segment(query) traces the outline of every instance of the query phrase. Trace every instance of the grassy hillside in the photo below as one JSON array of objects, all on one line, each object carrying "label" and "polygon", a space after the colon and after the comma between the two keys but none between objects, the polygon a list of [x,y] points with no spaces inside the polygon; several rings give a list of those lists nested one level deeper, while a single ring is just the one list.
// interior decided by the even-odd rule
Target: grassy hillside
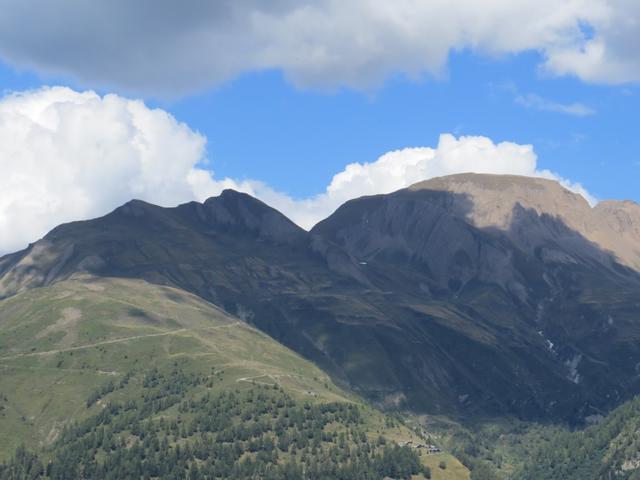
[{"label": "grassy hillside", "polygon": [[[160,452],[181,466],[183,474],[199,475],[199,468],[238,468],[234,475],[279,474],[281,468],[310,468],[324,464],[346,469],[352,458],[379,470],[388,464],[409,465],[417,457],[422,473],[429,464],[435,479],[467,479],[468,471],[453,457],[447,454],[427,456],[416,449],[395,449],[396,442],[421,440],[418,435],[401,421],[387,417],[336,387],[321,370],[260,332],[205,301],[183,291],[135,280],[78,277],[47,287],[29,290],[0,302],[0,431],[10,433],[0,435],[0,459],[8,460],[19,445],[27,446],[14,461],[15,469],[30,463],[32,451],[39,457],[32,464],[49,465],[51,478],[66,478],[58,474],[71,462],[95,473],[106,465],[119,468],[165,468],[151,462],[135,467],[126,454]],[[214,467],[193,452],[203,441],[212,448],[206,458],[232,448],[231,463]],[[236,429],[248,423],[261,429],[247,433]],[[134,474],[121,469],[122,479]],[[282,436],[288,444],[276,445]],[[179,450],[188,446],[189,456]],[[164,471],[168,479],[176,472]],[[12,478],[7,468],[4,477]]]}]

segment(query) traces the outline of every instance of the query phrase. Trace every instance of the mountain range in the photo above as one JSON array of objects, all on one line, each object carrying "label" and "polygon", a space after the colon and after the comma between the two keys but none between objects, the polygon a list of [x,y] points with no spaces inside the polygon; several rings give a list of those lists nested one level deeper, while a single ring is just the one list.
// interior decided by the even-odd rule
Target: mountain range
[{"label": "mountain range", "polygon": [[83,277],[134,279],[190,293],[256,328],[322,368],[336,384],[388,409],[465,417],[515,416],[527,420],[552,419],[573,423],[591,421],[640,392],[640,205],[627,201],[603,201],[594,206],[552,180],[513,176],[462,174],[428,180],[390,194],[363,197],[348,202],[307,232],[277,211],[249,195],[230,190],[207,200],[164,209],[135,199],[101,218],[61,225],[23,251],[0,257],[0,299]]}]

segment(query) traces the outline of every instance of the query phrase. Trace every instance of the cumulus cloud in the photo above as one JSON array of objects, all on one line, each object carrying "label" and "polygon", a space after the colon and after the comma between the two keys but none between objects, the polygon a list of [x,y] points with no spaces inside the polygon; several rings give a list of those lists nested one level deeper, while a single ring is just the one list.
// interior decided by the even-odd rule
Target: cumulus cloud
[{"label": "cumulus cloud", "polygon": [[63,86],[7,95],[0,102],[0,253],[16,250],[35,240],[60,223],[100,216],[134,197],[165,206],[172,206],[195,199],[200,201],[218,194],[225,188],[233,188],[254,195],[282,212],[303,227],[309,228],[347,200],[364,195],[390,192],[432,177],[465,172],[514,174],[557,179],[569,188],[594,201],[579,184],[573,184],[550,172],[536,169],[537,158],[532,146],[506,142],[496,143],[485,137],[441,135],[437,146],[410,148],[386,153],[372,163],[352,163],[335,175],[323,194],[304,199],[295,199],[256,180],[237,181],[229,178],[217,179],[206,165],[206,139],[162,110],[148,108],[144,103],[111,94],[102,97],[91,91],[77,92]]},{"label": "cumulus cloud", "polygon": [[344,86],[362,89],[375,88],[389,76],[398,73],[413,77],[442,74],[450,52],[467,48],[481,54],[501,56],[526,51],[539,51],[543,58],[543,69],[556,74],[571,74],[595,82],[631,82],[640,80],[640,61],[635,48],[640,42],[640,3],[634,0],[494,0],[487,2],[460,0],[453,5],[449,0],[349,0],[308,0],[242,1],[232,0],[175,2],[168,0],[112,0],[107,2],[14,0],[0,0],[0,57],[18,66],[71,76],[90,86],[125,88],[131,92],[175,95],[209,87],[248,71],[281,69],[290,80],[302,87],[329,89]]},{"label": "cumulus cloud", "polygon": [[372,163],[353,163],[334,176],[325,192],[312,198],[295,201],[285,195],[274,192],[264,185],[249,185],[249,192],[261,198],[286,214],[304,228],[309,228],[332,212],[347,200],[361,196],[392,192],[418,182],[435,177],[467,172],[517,175],[541,177],[557,181],[570,190],[580,194],[593,205],[597,201],[581,184],[568,180],[549,170],[537,168],[537,158],[532,145],[522,145],[510,142],[494,143],[491,139],[481,136],[462,136],[457,138],[450,134],[442,134],[436,147],[409,148],[388,152]]},{"label": "cumulus cloud", "polygon": [[204,159],[206,139],[161,110],[151,110],[139,101],[133,101],[114,95],[99,96],[93,92],[78,92],[60,87],[7,95],[0,103],[0,252],[21,248],[59,223],[102,215],[112,208],[133,198],[142,198],[164,205],[172,205],[203,194],[212,188],[211,175],[197,165]]},{"label": "cumulus cloud", "polygon": [[573,74],[589,82],[618,84],[640,81],[640,58],[637,54],[637,47],[640,43],[640,2],[633,0],[610,0],[597,2],[597,10],[585,24],[592,28],[583,29],[583,34],[571,41],[567,41],[552,45],[545,49],[547,59],[543,67],[556,74]]}]

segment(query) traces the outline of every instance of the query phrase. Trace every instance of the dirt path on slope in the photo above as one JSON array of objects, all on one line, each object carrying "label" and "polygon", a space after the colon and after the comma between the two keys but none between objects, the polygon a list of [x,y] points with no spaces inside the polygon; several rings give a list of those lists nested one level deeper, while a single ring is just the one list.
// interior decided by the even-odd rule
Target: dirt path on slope
[{"label": "dirt path on slope", "polygon": [[175,335],[189,330],[184,328],[166,332],[133,336],[114,339],[79,346],[60,349],[48,350],[49,351],[22,353],[10,356],[0,357],[0,360],[7,360],[33,356],[41,356],[52,355],[65,352],[97,347],[103,345],[125,342],[146,338],[164,336]]}]

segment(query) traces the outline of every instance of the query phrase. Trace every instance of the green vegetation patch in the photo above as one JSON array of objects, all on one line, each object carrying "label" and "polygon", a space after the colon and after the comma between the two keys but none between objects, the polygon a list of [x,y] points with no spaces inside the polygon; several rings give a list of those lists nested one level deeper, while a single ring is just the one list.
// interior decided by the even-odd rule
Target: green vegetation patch
[{"label": "green vegetation patch", "polygon": [[[135,399],[104,402],[97,412],[84,420],[65,427],[58,440],[39,456],[21,447],[11,460],[0,467],[0,478],[66,479],[87,478],[121,479],[130,478],[212,479],[217,478],[252,479],[330,479],[431,478],[431,469],[421,463],[417,450],[388,443],[383,435],[371,442],[361,406],[344,402],[305,402],[297,400],[278,386],[253,385],[239,386],[233,390],[220,390],[212,378],[187,372],[178,366],[168,371],[153,368],[137,379],[142,382],[141,395]],[[87,405],[92,406],[135,382],[131,373],[117,382],[108,382],[89,396]]]}]

